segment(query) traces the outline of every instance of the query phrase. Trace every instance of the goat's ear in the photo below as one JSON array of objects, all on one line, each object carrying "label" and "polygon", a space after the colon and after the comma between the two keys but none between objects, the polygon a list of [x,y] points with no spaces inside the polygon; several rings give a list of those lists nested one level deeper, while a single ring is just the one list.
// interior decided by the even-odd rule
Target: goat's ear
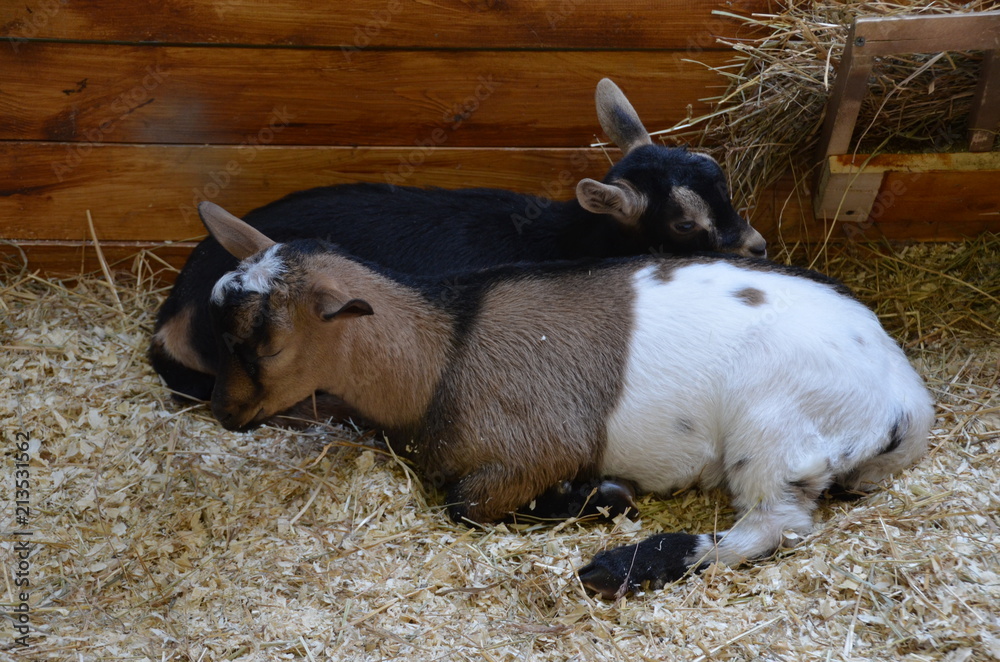
[{"label": "goat's ear", "polygon": [[240,261],[272,246],[276,243],[239,218],[233,215],[218,205],[208,201],[204,201],[199,204],[198,209],[202,222],[212,235],[223,247],[227,251]]},{"label": "goat's ear", "polygon": [[317,286],[314,291],[315,295],[315,312],[322,321],[329,321],[335,318],[353,317],[371,315],[375,312],[367,301],[357,298],[352,298],[339,288],[329,283],[325,283]]},{"label": "goat's ear", "polygon": [[625,154],[642,145],[652,144],[651,139],[633,107],[618,86],[608,78],[604,78],[598,83],[595,94],[595,101],[599,123],[606,134]]},{"label": "goat's ear", "polygon": [[588,178],[584,178],[578,183],[576,191],[577,199],[583,208],[593,213],[610,215],[624,225],[636,225],[646,208],[646,201],[644,197],[629,186],[620,184],[607,184]]},{"label": "goat's ear", "polygon": [[705,152],[696,151],[688,151],[688,153],[694,156],[703,158],[717,165],[719,165],[718,161],[714,157],[709,154]]}]

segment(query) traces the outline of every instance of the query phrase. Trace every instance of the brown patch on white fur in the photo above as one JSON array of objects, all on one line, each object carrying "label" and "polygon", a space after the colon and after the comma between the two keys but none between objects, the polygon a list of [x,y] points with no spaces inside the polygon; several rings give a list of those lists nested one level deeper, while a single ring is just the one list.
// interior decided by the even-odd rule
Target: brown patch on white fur
[{"label": "brown patch on white fur", "polygon": [[183,307],[178,314],[167,320],[153,336],[153,342],[161,345],[167,356],[189,368],[208,374],[212,374],[213,370],[204,364],[200,356],[191,345],[191,325],[194,312],[194,304]]},{"label": "brown patch on white fur", "polygon": [[665,283],[673,279],[674,270],[695,262],[688,260],[681,262],[671,259],[660,259],[653,263],[655,266],[655,270],[652,275],[658,280]]},{"label": "brown patch on white fur", "polygon": [[764,292],[756,288],[750,287],[746,287],[733,293],[733,296],[749,306],[759,306],[766,303],[766,297]]},{"label": "brown patch on white fur", "polygon": [[426,424],[425,456],[416,458],[430,473],[439,472],[443,483],[461,480],[453,494],[463,516],[475,521],[493,521],[517,509],[559,481],[585,477],[599,466],[606,443],[606,422],[621,394],[631,329],[631,269],[603,270],[604,278],[542,275],[497,283],[482,298],[478,315],[460,344]]}]

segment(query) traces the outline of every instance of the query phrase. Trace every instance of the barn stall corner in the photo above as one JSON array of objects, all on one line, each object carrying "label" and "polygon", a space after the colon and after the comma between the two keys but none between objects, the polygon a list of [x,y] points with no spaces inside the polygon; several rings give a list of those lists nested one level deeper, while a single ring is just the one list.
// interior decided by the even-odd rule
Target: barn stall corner
[{"label": "barn stall corner", "polygon": [[[994,457],[1000,449],[1000,163],[997,159],[997,7],[991,2],[687,2],[385,1],[338,4],[171,1],[155,8],[106,0],[93,3],[25,3],[0,6],[0,294],[0,418],[8,451],[3,474],[4,625],[0,657],[12,660],[535,659],[1000,660],[1000,478]],[[574,573],[596,553],[663,531],[725,531],[734,521],[724,493],[694,490],[640,501],[637,519],[457,526],[410,466],[365,427],[285,419],[248,433],[223,430],[203,403],[177,403],[145,358],[157,310],[193,246],[205,235],[195,207],[207,199],[240,214],[301,188],[359,181],[441,187],[491,186],[567,200],[581,177],[600,178],[621,155],[599,132],[593,88],[605,75],[619,83],[656,139],[709,152],[724,166],[735,202],[767,240],[773,260],[814,268],[844,281],[878,316],[924,378],[938,407],[928,455],[859,501],[821,500],[813,533],[767,560],[735,566],[715,565],[680,582],[608,602],[586,593]],[[22,602],[30,636],[18,642]]]}]

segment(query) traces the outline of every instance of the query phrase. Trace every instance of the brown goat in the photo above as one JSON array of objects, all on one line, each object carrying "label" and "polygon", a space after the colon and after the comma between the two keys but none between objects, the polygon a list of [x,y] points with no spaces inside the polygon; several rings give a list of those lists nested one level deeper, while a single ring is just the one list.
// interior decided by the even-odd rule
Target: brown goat
[{"label": "brown goat", "polygon": [[330,392],[385,430],[394,448],[411,458],[425,476],[448,487],[449,513],[457,520],[488,522],[503,518],[563,481],[610,477],[635,482],[642,491],[667,493],[695,484],[728,487],[741,520],[731,531],[719,535],[664,534],[634,546],[602,552],[580,575],[585,584],[605,595],[679,577],[709,556],[726,563],[766,555],[787,541],[783,532],[808,533],[817,496],[834,481],[849,488],[869,488],[886,475],[911,463],[924,452],[933,411],[928,393],[897,345],[885,334],[874,315],[837,284],[816,273],[738,257],[639,258],[509,267],[445,278],[445,285],[382,272],[317,239],[278,244],[214,205],[203,203],[202,216],[215,238],[243,262],[217,283],[210,298],[222,361],[212,400],[214,414],[228,428],[244,428],[295,404],[317,390]]}]

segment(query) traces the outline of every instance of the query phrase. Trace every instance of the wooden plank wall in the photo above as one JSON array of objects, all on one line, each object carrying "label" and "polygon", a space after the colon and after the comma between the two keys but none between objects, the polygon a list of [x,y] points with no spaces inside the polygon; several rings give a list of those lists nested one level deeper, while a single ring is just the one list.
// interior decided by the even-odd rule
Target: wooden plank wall
[{"label": "wooden plank wall", "polygon": [[[769,0],[620,0],[596,3],[570,0],[360,0],[346,4],[293,0],[164,0],[160,2],[27,0],[0,4],[0,196],[0,238],[17,243],[33,267],[55,274],[95,268],[85,214],[89,210],[108,259],[124,267],[136,251],[175,242],[157,253],[176,266],[204,231],[193,209],[199,200],[210,199],[240,214],[296,189],[358,180],[452,187],[485,185],[568,199],[573,193],[566,180],[601,176],[616,154],[586,147],[601,136],[593,106],[593,86],[606,75],[620,84],[652,131],[709,108],[702,99],[718,93],[723,81],[703,65],[720,65],[731,56],[715,44],[715,35],[736,35],[735,24],[710,14],[716,8],[745,12],[767,10]],[[808,199],[787,201],[787,184],[751,214],[754,224],[773,237],[779,208],[784,238],[791,240],[825,234],[810,216]],[[879,222],[889,236],[907,231]]]}]

